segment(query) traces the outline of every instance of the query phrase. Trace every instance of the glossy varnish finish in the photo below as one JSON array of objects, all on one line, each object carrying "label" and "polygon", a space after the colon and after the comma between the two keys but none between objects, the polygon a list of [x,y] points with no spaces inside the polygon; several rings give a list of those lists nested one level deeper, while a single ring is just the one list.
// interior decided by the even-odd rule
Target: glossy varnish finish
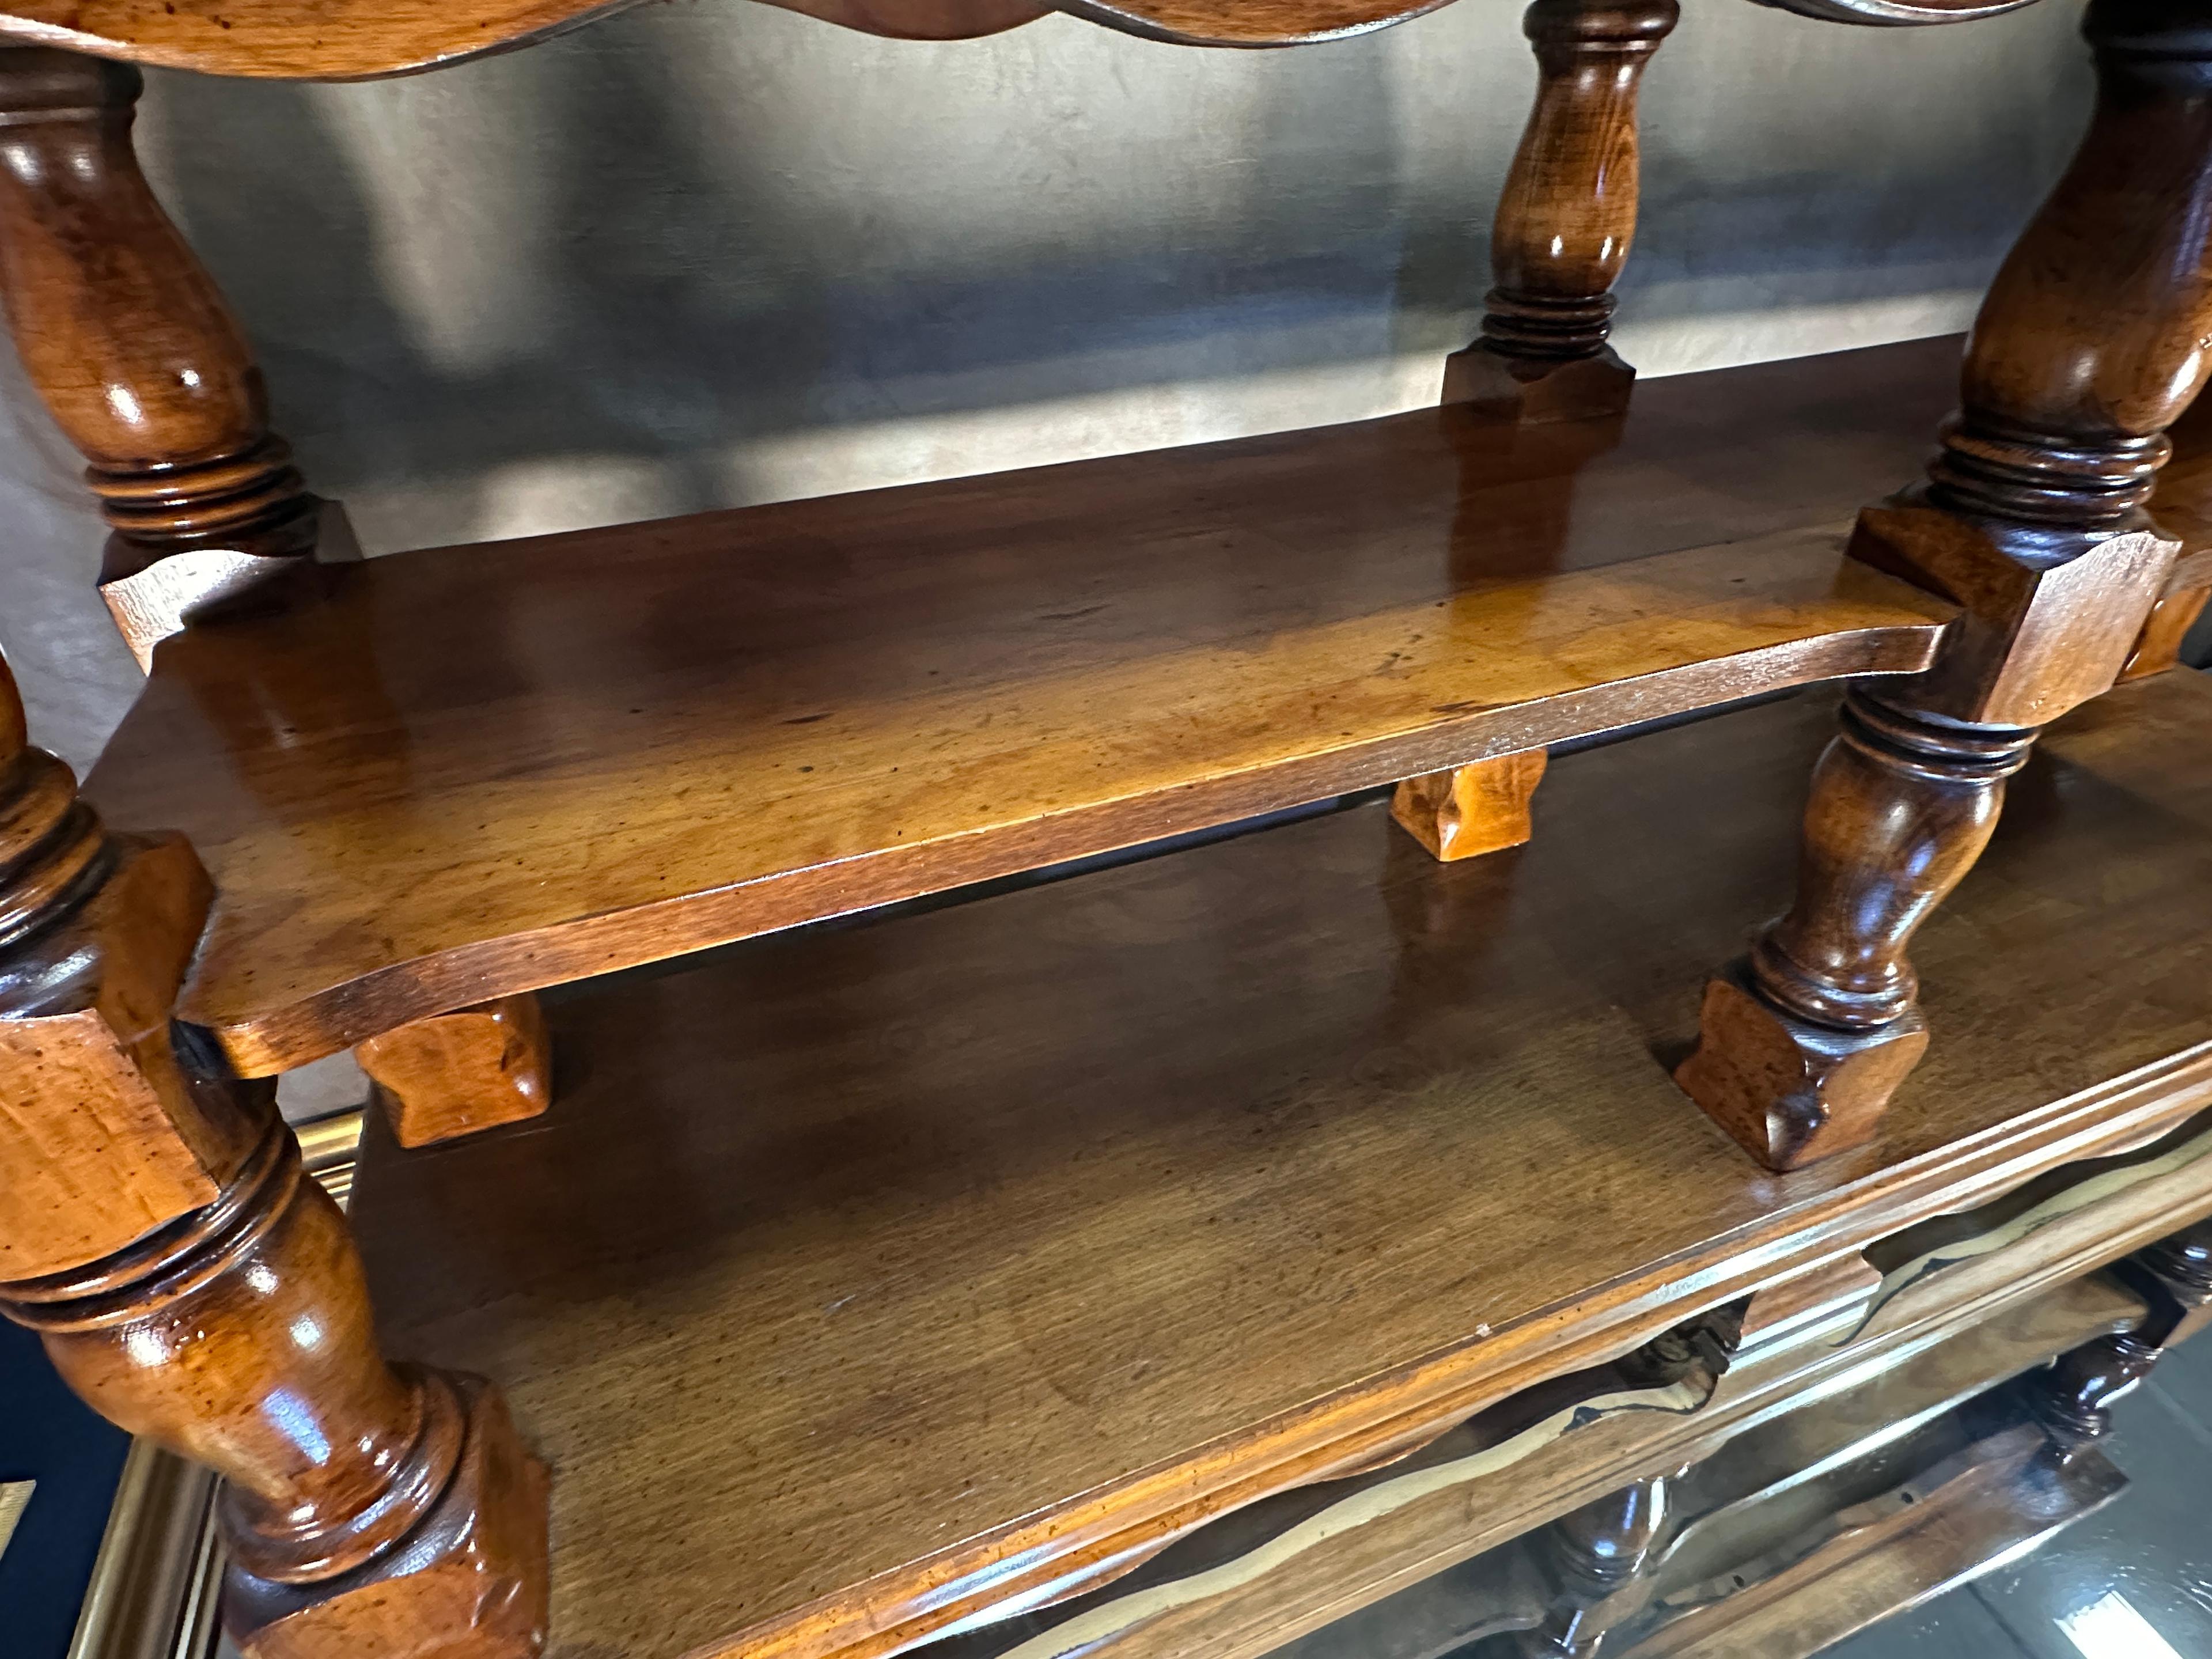
[{"label": "glossy varnish finish", "polygon": [[1644,68],[1680,15],[1675,0],[1536,0],[1523,17],[1540,66],[1537,98],[1502,193],[1491,243],[1495,285],[1486,298],[1482,338],[1447,361],[1443,398],[1513,420],[1537,421],[1611,415],[1626,407],[1634,375],[1606,343],[1615,300],[1610,289],[1626,264],[1635,233],[1639,191],[1637,96]]},{"label": "glossy varnish finish", "polygon": [[141,662],[185,615],[306,575],[320,505],[307,494],[285,446],[270,434],[261,376],[222,298],[151,193],[134,155],[130,132],[141,78],[136,70],[52,50],[0,48],[0,295],[28,376],[63,431],[89,462],[87,477],[113,532],[101,572],[102,592]]},{"label": "glossy varnish finish", "polygon": [[0,665],[0,1313],[38,1330],[64,1379],[108,1419],[216,1470],[228,1480],[222,1512],[232,1627],[254,1659],[315,1659],[362,1644],[404,1656],[428,1631],[452,1659],[523,1659],[534,1650],[545,1600],[544,1486],[495,1393],[471,1380],[392,1369],[376,1346],[358,1257],[342,1217],[319,1188],[302,1180],[297,1146],[276,1114],[271,1091],[198,1066],[173,1042],[168,1011],[209,902],[206,876],[179,839],[112,836],[78,800],[62,763],[28,745],[15,687]]},{"label": "glossy varnish finish", "polygon": [[1547,768],[1547,751],[1537,748],[1401,781],[1393,793],[1392,817],[1435,857],[1448,860],[1476,857],[1526,842],[1532,836],[1531,799]]},{"label": "glossy varnish finish", "polygon": [[548,998],[574,1085],[536,1123],[402,1157],[372,1139],[355,1209],[391,1344],[507,1379],[523,1425],[557,1465],[553,1654],[880,1653],[971,1610],[1108,1572],[1228,1505],[1413,1446],[1493,1400],[1626,1350],[1682,1318],[2100,1148],[2135,1145],[2212,1099],[2212,685],[2179,673],[2125,688],[2065,722],[2014,784],[2013,809],[1975,875],[1920,935],[1936,1047],[1874,1144],[1789,1177],[1759,1172],[1673,1091],[1654,1058],[1688,1036],[1697,969],[1788,888],[1796,786],[1832,718],[1824,699],[1757,708],[1554,763],[1543,837],[1495,858],[1440,866],[1371,807],[893,924],[755,942],[708,963]]},{"label": "glossy varnish finish", "polygon": [[[2072,1164],[1966,1215],[1939,1217],[1754,1295],[1735,1312],[1741,1333],[1724,1374],[1710,1380],[1711,1352],[1660,1389],[1628,1359],[1555,1380],[1491,1408],[1401,1462],[1358,1478],[1279,1495],[1201,1528],[1136,1571],[1090,1595],[946,1643],[939,1659],[1249,1659],[1282,1649],[1285,1659],[1431,1659],[1490,1617],[1480,1606],[1456,1612],[1465,1583],[1490,1583],[1474,1556],[1518,1538],[1596,1495],[1711,1459],[1743,1434],[1808,1402],[1840,1401],[1866,1431],[1936,1408],[2064,1352],[2131,1329],[2148,1304],[2095,1269],[2212,1208],[2212,1124],[2203,1119],[2127,1158]],[[1835,1449],[1793,1437],[1792,1474]],[[1519,1595],[1518,1616],[1532,1626],[1544,1594]],[[1283,1648],[1285,1641],[1333,1623],[1310,1647]],[[1574,1634],[1595,1636],[1600,1619],[1577,1620]],[[1616,1624],[1638,1611],[1626,1605],[1602,1609]],[[1597,1612],[1584,1589],[1565,1605]],[[1352,1610],[1388,1597],[1346,1625]]]},{"label": "glossy varnish finish", "polygon": [[2099,68],[2099,102],[2077,155],[2001,269],[1979,313],[1963,365],[1960,410],[1946,422],[1925,483],[1860,514],[1853,555],[1959,603],[1962,612],[1929,673],[1861,699],[1817,774],[1806,815],[1804,872],[1793,908],[1709,988],[1698,1054],[1677,1073],[1686,1090],[1770,1168],[1790,1168],[1863,1139],[1922,1047],[1904,949],[1914,927],[1972,865],[2002,798],[2003,778],[2041,726],[2114,684],[2173,579],[2181,547],[2146,512],[2176,423],[2212,368],[2212,22],[2185,0],[2092,0],[2085,27]]},{"label": "glossy varnish finish", "polygon": [[215,873],[221,903],[182,1007],[249,1073],[289,1068],[420,1017],[836,912],[1224,821],[1811,678],[1923,665],[1947,605],[1843,562],[1821,525],[1911,462],[1947,394],[1956,343],[1936,341],[1653,383],[1625,421],[1505,428],[1449,409],[1305,433],[486,547],[396,556],[332,571],[330,600],[290,615],[211,623],[163,645],[149,685],[87,786],[116,823],[182,829]]},{"label": "glossy varnish finish", "polygon": [[526,994],[506,997],[409,1024],[356,1045],[356,1058],[375,1084],[400,1146],[414,1147],[537,1115],[550,1102],[551,1061],[543,1015],[536,997]]},{"label": "glossy varnish finish", "polygon": [[[638,0],[483,0],[460,6],[438,0],[332,0],[306,10],[288,0],[10,0],[0,15],[0,38],[210,73],[303,79],[367,78],[426,68],[528,43],[625,9]],[[957,39],[990,34],[1060,9],[1131,33],[1185,44],[1264,46],[1339,37],[1397,22],[1446,4],[1449,0],[1066,0],[1052,6],[1023,0],[768,0],[772,3],[869,33],[909,39]]]}]

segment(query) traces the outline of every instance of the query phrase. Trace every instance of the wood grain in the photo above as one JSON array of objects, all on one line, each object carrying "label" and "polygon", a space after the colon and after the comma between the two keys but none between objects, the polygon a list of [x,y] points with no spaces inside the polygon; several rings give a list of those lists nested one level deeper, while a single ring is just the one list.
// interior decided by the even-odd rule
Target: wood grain
[{"label": "wood grain", "polygon": [[222,297],[155,198],[137,164],[130,135],[142,79],[135,69],[46,49],[0,48],[0,298],[27,377],[57,423],[88,463],[86,475],[112,531],[101,567],[101,592],[143,668],[155,644],[196,613],[300,581],[315,545],[319,507],[269,427],[262,377]]},{"label": "wood grain", "polygon": [[[0,15],[0,40],[213,74],[292,79],[344,80],[404,74],[529,44],[626,9],[638,0],[481,0],[459,6],[435,0],[330,0],[307,11],[287,0],[10,0]],[[1037,0],[766,0],[769,3],[866,33],[912,40],[955,40],[992,34],[1061,9],[1136,34],[1192,45],[1277,46],[1341,37],[1401,21],[1448,3],[1448,0],[1070,0],[1052,6]]]},{"label": "wood grain", "polygon": [[117,824],[183,830],[214,872],[220,903],[181,1009],[249,1075],[289,1068],[420,1017],[840,912],[1237,818],[1811,678],[1924,665],[1944,606],[1840,563],[1822,525],[1911,464],[1947,398],[1956,343],[1936,341],[1656,382],[1625,422],[1503,429],[1448,409],[1279,436],[465,550],[398,555],[331,571],[328,600],[290,616],[210,623],[162,646],[149,686],[86,786]]},{"label": "wood grain", "polygon": [[[1592,1494],[1710,1458],[1740,1437],[1820,1402],[1851,1401],[1846,1421],[1881,1434],[2069,1350],[2129,1329],[2144,1316],[2145,1303],[2093,1268],[2156,1236],[2156,1205],[2171,1201],[2180,1213],[2212,1207],[2212,1128],[2200,1127],[2148,1160],[2070,1166],[2029,1184],[2026,1212],[1937,1218],[1882,1242],[1889,1268],[1878,1275],[1857,1255],[1753,1296],[1735,1363],[1711,1383],[1692,1376],[1675,1392],[1615,1393],[1610,1366],[1541,1385],[1462,1424],[1407,1462],[1371,1476],[1279,1495],[1207,1525],[1124,1581],[1037,1614],[1006,1620],[940,1644],[941,1659],[1249,1659],[1281,1649],[1285,1659],[1332,1659],[1348,1650],[1380,1659],[1432,1656],[1475,1635],[1497,1613],[1484,1599],[1503,1588],[1519,1627],[1532,1627],[1543,1601],[1501,1581],[1493,1552]],[[1835,1449],[1808,1445],[1802,1431],[1789,1435],[1792,1472]],[[1948,1227],[1940,1254],[1917,1251],[1918,1241]],[[1310,1647],[1282,1645],[1326,1626]]]},{"label": "wood grain", "polygon": [[[2047,1440],[2031,1425],[2021,1425],[1980,1440],[1889,1491],[1863,1500],[1790,1537],[1765,1536],[1772,1549],[1704,1588],[1705,1603],[1680,1613],[1650,1636],[1622,1651],[1626,1659],[1803,1659],[1887,1617],[1900,1613],[2018,1556],[2121,1496],[2128,1481],[2114,1464],[2094,1454],[2053,1469]],[[1774,1524],[1753,1511],[1742,1524]],[[1776,1471],[1780,1482],[1796,1479],[1797,1471]]]},{"label": "wood grain", "polygon": [[541,1010],[534,996],[509,996],[402,1026],[357,1045],[355,1056],[375,1084],[400,1146],[416,1147],[538,1115],[550,1101],[551,1058]]},{"label": "wood grain", "polygon": [[1391,815],[1433,855],[1446,861],[1480,856],[1524,843],[1531,838],[1530,802],[1547,769],[1547,752],[1540,748],[1401,781],[1394,793]]},{"label": "wood grain", "polygon": [[1626,404],[1635,374],[1607,344],[1617,281],[1634,241],[1639,194],[1638,89],[1644,70],[1679,18],[1676,0],[1535,0],[1523,17],[1540,66],[1537,97],[1501,194],[1492,239],[1492,288],[1486,299],[1482,337],[1446,361],[1443,402],[1468,404],[1497,417],[1530,422],[1617,415]]},{"label": "wood grain", "polygon": [[1918,980],[1905,952],[1915,932],[1974,866],[1996,825],[2006,781],[2025,763],[2033,732],[1934,723],[1856,688],[1843,702],[1840,732],[1816,764],[1802,823],[1798,888],[1790,910],[1756,938],[1748,956],[1707,984],[1697,1048],[1674,1073],[1684,1090],[1767,1168],[1793,1169],[1862,1142],[1875,1133],[1886,1102],[1924,1052],[1929,1036],[1916,1006]]},{"label": "wood grain", "polygon": [[[1894,1102],[1884,1139],[1789,1176],[1758,1171],[1673,1091],[1654,1054],[1687,1036],[1696,971],[1788,887],[1796,786],[1832,718],[1824,697],[1758,708],[1554,762],[1545,837],[1500,857],[1441,866],[1397,832],[1379,805],[877,927],[758,940],[684,970],[636,975],[547,999],[575,1086],[535,1123],[402,1157],[370,1132],[355,1205],[390,1344],[507,1378],[526,1429],[558,1465],[553,1654],[878,1655],[977,1610],[1060,1595],[1234,1506],[1370,1462],[1537,1382],[1618,1355],[1686,1317],[2190,1117],[2212,1101],[2212,684],[2178,673],[2128,686],[2070,717],[2027,769],[1981,866],[1918,938],[1939,1046]],[[686,1402],[681,1412],[638,1413],[641,1395]],[[1529,1201],[1570,1170],[1570,1200]]]},{"label": "wood grain", "polygon": [[58,757],[30,745],[16,684],[0,660],[0,1158],[9,1173],[0,1187],[0,1280],[37,1278],[105,1258],[213,1200],[249,1156],[259,1132],[252,1114],[226,1091],[200,1086],[176,1055],[167,1018],[209,910],[210,882],[189,848],[175,837],[112,836],[77,797],[75,778]]},{"label": "wood grain", "polygon": [[1770,1166],[1793,1167],[1873,1133],[1886,1101],[1925,1048],[1903,950],[1917,922],[1974,861],[2002,783],[2041,726],[2114,684],[2173,578],[2181,547],[2145,511],[2172,445],[2166,430],[2189,410],[2212,367],[2212,21],[2180,0],[2092,0],[2084,27],[2098,69],[2098,102],[2075,159],[2008,254],[1979,311],[1963,363],[1960,410],[1943,424],[1925,482],[1862,513],[1850,544],[1855,557],[1957,602],[1961,612],[1929,672],[1850,704],[1843,740],[1819,769],[1805,823],[1803,875],[1792,908],[1708,984],[1698,1049],[1676,1073],[1686,1091]]}]

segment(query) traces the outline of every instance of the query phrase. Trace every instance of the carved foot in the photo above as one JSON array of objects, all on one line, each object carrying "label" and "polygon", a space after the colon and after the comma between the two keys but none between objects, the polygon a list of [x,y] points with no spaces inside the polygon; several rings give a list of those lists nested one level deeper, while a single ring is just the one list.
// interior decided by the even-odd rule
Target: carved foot
[{"label": "carved foot", "polygon": [[1565,358],[1510,356],[1485,338],[1446,358],[1443,404],[1465,405],[1486,417],[1522,425],[1617,416],[1628,407],[1636,372],[1607,345],[1589,356]]},{"label": "carved foot", "polygon": [[1442,861],[1462,860],[1527,842],[1533,835],[1529,812],[1530,800],[1547,767],[1547,751],[1534,749],[1405,781],[1398,784],[1392,803],[1392,817],[1434,856]]},{"label": "carved foot", "polygon": [[522,994],[412,1023],[357,1045],[356,1057],[380,1089],[399,1145],[412,1149],[535,1116],[550,1104],[550,1048],[542,1012],[535,996]]},{"label": "carved foot", "polygon": [[1790,910],[1705,989],[1698,1049],[1675,1073],[1679,1085],[1770,1169],[1793,1169],[1869,1139],[1889,1097],[1924,1052],[1928,1036],[1916,1006],[1917,980],[1905,953],[1913,933],[1973,866],[1996,823],[2006,779],[2026,762],[2033,730],[1970,726],[1929,716],[1855,689],[1844,697],[1838,735],[1818,762],[1803,821],[1797,893]]},{"label": "carved foot", "polygon": [[525,1659],[543,1645],[548,1602],[547,1474],[524,1446],[501,1395],[478,1378],[425,1379],[453,1392],[464,1429],[455,1472],[443,1495],[386,1559],[324,1583],[301,1587],[257,1577],[234,1565],[225,1579],[225,1626],[250,1659]]},{"label": "carved foot", "polygon": [[1847,1032],[1814,1024],[1777,1008],[1756,994],[1747,959],[1735,963],[1708,983],[1701,1011],[1699,1046],[1674,1072],[1675,1081],[1709,1115],[1768,1169],[1789,1171],[1871,1139],[1887,1101],[1926,1051],[1928,1031],[1917,1010],[1873,1031]]},{"label": "carved foot", "polygon": [[322,1188],[305,1176],[295,1138],[269,1114],[252,1156],[211,1202],[107,1257],[66,1272],[0,1285],[0,1312],[40,1332],[55,1367],[77,1393],[111,1422],[212,1465],[227,1478],[216,1509],[228,1557],[225,1621],[251,1659],[528,1659],[541,1643],[547,1605],[547,1484],[490,1384],[420,1368],[388,1366],[376,1350],[362,1271],[344,1219]]}]

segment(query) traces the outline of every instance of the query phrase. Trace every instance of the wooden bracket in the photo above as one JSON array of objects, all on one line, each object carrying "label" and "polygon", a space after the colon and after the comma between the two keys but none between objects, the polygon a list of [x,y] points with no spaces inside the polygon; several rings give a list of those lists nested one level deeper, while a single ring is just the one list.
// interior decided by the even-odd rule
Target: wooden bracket
[{"label": "wooden bracket", "polygon": [[1442,862],[1473,858],[1524,843],[1531,838],[1530,802],[1547,766],[1547,752],[1540,749],[1496,757],[1401,781],[1396,787],[1391,807],[1393,818]]},{"label": "wooden bracket", "polygon": [[415,1148],[535,1116],[550,1104],[550,1056],[544,1017],[536,996],[523,993],[409,1024],[356,1046],[355,1055],[378,1087],[399,1145]]}]

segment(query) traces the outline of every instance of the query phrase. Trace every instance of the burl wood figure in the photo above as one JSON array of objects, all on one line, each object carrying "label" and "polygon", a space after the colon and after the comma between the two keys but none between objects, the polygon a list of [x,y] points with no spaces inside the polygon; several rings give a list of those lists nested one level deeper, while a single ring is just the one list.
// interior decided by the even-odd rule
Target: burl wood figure
[{"label": "burl wood figure", "polygon": [[[193,622],[246,605],[312,602],[319,558],[354,553],[341,510],[309,494],[285,444],[270,433],[261,374],[220,292],[153,195],[135,157],[131,130],[143,79],[137,69],[58,51],[0,49],[0,295],[28,376],[63,431],[88,461],[86,475],[111,528],[99,585],[118,627],[143,669],[160,642]],[[543,1026],[526,998],[511,998],[388,1033],[362,1064],[382,1081],[404,1144],[416,1146],[541,1112],[546,1103]]]},{"label": "burl wood figure", "polygon": [[0,1311],[37,1331],[64,1379],[109,1420],[214,1468],[226,1479],[219,1518],[228,1557],[225,1621],[255,1659],[336,1659],[342,1655],[520,1659],[541,1641],[547,1595],[545,1475],[521,1443],[498,1393],[482,1380],[388,1364],[378,1350],[360,1261],[343,1214],[301,1169],[297,1141],[276,1115],[270,1085],[242,1084],[180,1048],[169,1012],[211,899],[200,863],[180,838],[111,836],[82,802],[64,763],[28,744],[13,681],[0,669]]},{"label": "burl wood figure", "polygon": [[[1607,343],[1618,280],[1636,234],[1639,186],[1637,100],[1644,67],[1680,18],[1677,0],[1534,0],[1523,16],[1540,70],[1537,96],[1500,199],[1491,241],[1493,277],[1480,339],[1447,360],[1443,400],[1488,418],[1527,423],[1607,416],[1626,409],[1635,374]],[[1545,772],[1546,753],[1537,750],[1486,759],[1400,783],[1392,815],[1435,856],[1447,861],[1475,857],[1528,841],[1530,800]]]},{"label": "burl wood figure", "polygon": [[2093,0],[2086,26],[2099,69],[2100,100],[2081,149],[2000,271],[1975,325],[1965,362],[1960,410],[1947,422],[1927,482],[1863,513],[1850,549],[1856,557],[1950,599],[1964,609],[1935,668],[1910,681],[1856,690],[1812,782],[1796,903],[1706,989],[1698,1046],[1676,1078],[1711,1116],[1771,1168],[1789,1170],[1864,1141],[1929,1042],[1905,948],[1916,929],[1974,864],[1996,824],[2006,779],[2022,765],[2039,727],[2112,685],[2172,567],[2179,545],[2155,530],[2143,508],[2171,446],[2164,433],[2205,383],[2212,317],[2212,15],[2175,0]]}]

